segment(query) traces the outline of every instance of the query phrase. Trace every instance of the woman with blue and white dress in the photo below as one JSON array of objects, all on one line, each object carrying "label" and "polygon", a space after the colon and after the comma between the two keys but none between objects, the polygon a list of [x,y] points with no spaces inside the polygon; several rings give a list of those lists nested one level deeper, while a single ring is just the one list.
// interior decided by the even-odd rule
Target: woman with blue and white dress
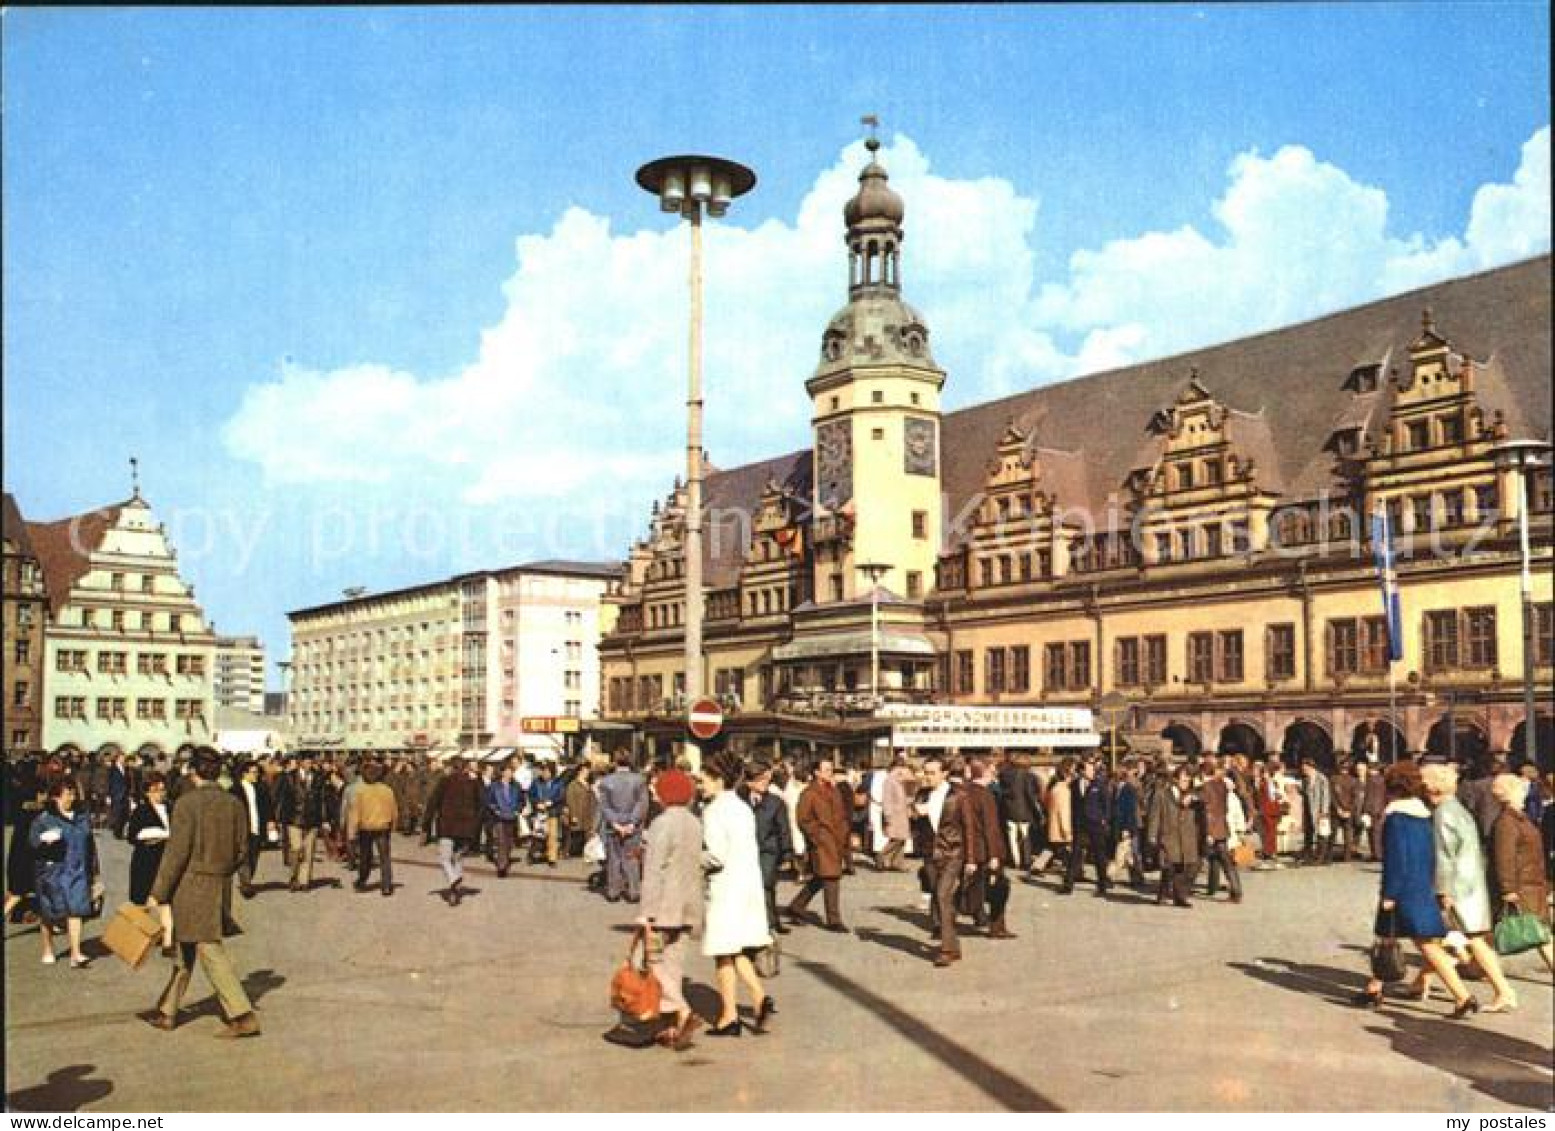
[{"label": "woman with blue and white dress", "polygon": [[93,901],[101,890],[97,878],[98,864],[89,811],[78,805],[79,793],[73,778],[60,777],[48,789],[48,807],[32,824],[28,838],[35,851],[35,891],[43,944],[43,963],[55,963],[53,935],[62,928],[67,935],[71,968],[80,969],[91,963],[81,950],[82,921],[93,914]]}]

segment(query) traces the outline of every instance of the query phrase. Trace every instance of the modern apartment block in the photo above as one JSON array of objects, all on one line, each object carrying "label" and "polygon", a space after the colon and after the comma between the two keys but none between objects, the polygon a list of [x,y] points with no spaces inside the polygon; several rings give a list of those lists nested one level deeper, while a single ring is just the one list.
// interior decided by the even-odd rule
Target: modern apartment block
[{"label": "modern apartment block", "polygon": [[292,629],[289,705],[291,729],[299,748],[420,752],[538,745],[539,739],[524,730],[525,718],[592,717],[599,713],[598,637],[609,628],[604,598],[620,569],[612,564],[548,561],[458,576],[388,592],[361,594],[288,614]]},{"label": "modern apartment block", "polygon": [[263,713],[265,693],[265,653],[263,643],[255,636],[218,636],[216,640],[214,695],[218,706],[235,708],[255,713]]}]

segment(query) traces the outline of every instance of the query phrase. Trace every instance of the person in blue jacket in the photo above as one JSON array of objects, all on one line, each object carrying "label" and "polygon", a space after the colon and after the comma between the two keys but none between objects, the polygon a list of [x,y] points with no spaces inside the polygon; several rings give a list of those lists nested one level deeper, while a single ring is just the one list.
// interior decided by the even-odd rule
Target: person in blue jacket
[{"label": "person in blue jacket", "polygon": [[505,878],[508,873],[517,832],[518,817],[527,805],[525,792],[515,779],[515,768],[511,759],[503,763],[497,779],[486,785],[484,792],[484,807],[495,837],[494,860],[498,877]]},{"label": "person in blue jacket", "polygon": [[[561,820],[565,806],[565,784],[556,773],[553,762],[541,762],[538,774],[529,791],[529,801],[535,848],[543,847],[545,861],[551,867],[555,867],[559,856]],[[531,860],[536,856],[536,851],[531,851]]]},{"label": "person in blue jacket", "polygon": [[[1381,898],[1373,932],[1380,938],[1411,938],[1431,972],[1436,973],[1454,996],[1453,1020],[1478,1011],[1479,1003],[1459,977],[1455,963],[1442,946],[1447,930],[1436,896],[1434,834],[1420,770],[1412,761],[1391,765],[1383,775],[1386,804],[1383,816],[1383,861]],[[1372,976],[1363,991],[1353,999],[1355,1004],[1379,1009],[1383,996],[1383,982]]]},{"label": "person in blue jacket", "polygon": [[1144,891],[1145,885],[1140,847],[1141,841],[1141,809],[1137,767],[1132,759],[1125,759],[1114,789],[1111,811],[1112,842],[1122,850],[1128,869],[1131,884],[1137,890]]},{"label": "person in blue jacket", "polygon": [[28,836],[35,853],[35,890],[44,950],[42,961],[49,964],[56,962],[52,935],[63,926],[68,938],[71,968],[83,968],[91,962],[81,951],[82,920],[92,916],[94,899],[100,895],[97,855],[91,827],[91,816],[84,805],[78,805],[79,793],[73,778],[59,777],[48,788],[48,807],[32,824]]}]

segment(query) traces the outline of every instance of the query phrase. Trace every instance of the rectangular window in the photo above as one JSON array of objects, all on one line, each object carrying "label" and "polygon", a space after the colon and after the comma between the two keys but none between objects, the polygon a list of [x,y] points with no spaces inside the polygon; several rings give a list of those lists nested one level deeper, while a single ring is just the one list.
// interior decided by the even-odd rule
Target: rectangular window
[{"label": "rectangular window", "polygon": [[1011,557],[1008,555],[1001,555],[998,559],[998,567],[1000,584],[1009,585],[1013,580],[1013,570]]},{"label": "rectangular window", "polygon": [[1066,646],[1062,643],[1050,643],[1045,646],[1045,659],[1044,686],[1049,691],[1063,691],[1067,688],[1066,673]]},{"label": "rectangular window", "polygon": [[1359,669],[1359,650],[1358,621],[1353,618],[1329,620],[1327,627],[1328,643],[1327,667],[1330,675],[1354,675]]},{"label": "rectangular window", "polygon": [[1388,666],[1388,636],[1387,621],[1385,617],[1368,617],[1361,622],[1361,670],[1372,673],[1385,672]]},{"label": "rectangular window", "polygon": [[1462,526],[1464,514],[1464,507],[1463,492],[1458,489],[1452,489],[1441,493],[1443,522],[1450,527]]},{"label": "rectangular window", "polygon": [[1429,670],[1438,671],[1456,669],[1459,665],[1458,628],[1458,613],[1454,610],[1431,611],[1425,614],[1424,633],[1426,659]]},{"label": "rectangular window", "polygon": [[1432,500],[1431,495],[1415,496],[1410,501],[1413,516],[1414,530],[1418,532],[1427,532],[1434,527]]},{"label": "rectangular window", "polygon": [[1083,690],[1089,688],[1091,683],[1091,645],[1089,641],[1080,641],[1069,644],[1069,690]]},{"label": "rectangular window", "polygon": [[30,684],[26,681],[17,681],[13,685],[12,708],[27,708],[30,704]]},{"label": "rectangular window", "polygon": [[1161,563],[1170,563],[1173,559],[1173,537],[1169,532],[1155,535],[1155,543],[1157,560]]},{"label": "rectangular window", "polygon": [[1464,633],[1466,645],[1466,666],[1476,668],[1491,668],[1497,664],[1496,609],[1491,606],[1466,609],[1464,613]]},{"label": "rectangular window", "polygon": [[1207,557],[1214,558],[1220,557],[1223,552],[1223,535],[1221,527],[1217,525],[1206,526],[1204,533],[1204,552]]},{"label": "rectangular window", "polygon": [[1208,632],[1195,632],[1189,634],[1187,642],[1187,665],[1189,681],[1195,683],[1210,683],[1214,678],[1214,635]]},{"label": "rectangular window", "polygon": [[928,513],[923,510],[913,510],[911,517],[912,538],[922,540],[928,538],[927,525]]},{"label": "rectangular window", "polygon": [[1030,662],[1029,645],[1019,645],[1010,648],[1010,670],[1009,689],[1013,692],[1027,692],[1030,687]]},{"label": "rectangular window", "polygon": [[205,671],[204,657],[196,654],[181,654],[177,656],[176,667],[178,675],[191,676],[203,676]]},{"label": "rectangular window", "polygon": [[1204,461],[1205,480],[1206,484],[1215,485],[1222,482],[1222,464],[1217,460],[1212,459]]},{"label": "rectangular window", "polygon": [[922,597],[923,588],[922,581],[922,573],[918,571],[907,571],[906,576],[906,596],[911,599],[917,599]]},{"label": "rectangular window", "polygon": [[147,594],[153,593],[155,588],[155,580],[153,575],[142,575],[140,587],[142,593]]},{"label": "rectangular window", "polygon": [[138,719],[155,721],[166,720],[166,701],[159,698],[137,698],[136,713]]},{"label": "rectangular window", "polygon": [[33,616],[33,606],[25,601],[17,604],[15,617],[17,628],[28,628],[34,623]]},{"label": "rectangular window", "polygon": [[1463,422],[1460,416],[1454,414],[1441,417],[1440,423],[1442,443],[1446,445],[1454,445],[1461,444],[1463,440]]},{"label": "rectangular window", "polygon": [[961,650],[956,653],[957,667],[957,677],[956,690],[962,694],[975,694],[974,653],[970,650]]},{"label": "rectangular window", "polygon": [[29,662],[30,656],[30,641],[25,639],[17,639],[14,644],[13,654],[14,662],[18,664],[25,664]]},{"label": "rectangular window", "polygon": [[1019,569],[1019,579],[1023,582],[1029,582],[1033,577],[1032,555],[1024,553],[1018,555]]},{"label": "rectangular window", "polygon": [[127,653],[114,651],[106,651],[98,654],[97,669],[100,674],[121,675],[127,673]]},{"label": "rectangular window", "polygon": [[1006,657],[1004,648],[988,648],[985,653],[985,688],[988,693],[1002,693],[1005,689],[1005,665]]},{"label": "rectangular window", "polygon": [[1406,427],[1407,443],[1408,450],[1420,450],[1430,447],[1430,435],[1429,422],[1424,420],[1416,420],[1408,423]]},{"label": "rectangular window", "polygon": [[116,631],[123,631],[125,627],[125,611],[116,609],[111,611],[110,616],[111,628]]},{"label": "rectangular window", "polygon": [[110,577],[110,590],[118,592],[122,592],[125,587],[125,575],[122,573],[112,573]]},{"label": "rectangular window", "polygon": [[1550,666],[1555,655],[1555,604],[1543,603],[1534,605],[1534,661],[1537,666]]},{"label": "rectangular window", "polygon": [[1140,642],[1137,636],[1117,639],[1116,646],[1116,659],[1115,682],[1119,687],[1134,687],[1140,685]]},{"label": "rectangular window", "polygon": [[1144,637],[1144,665],[1143,678],[1149,686],[1163,686],[1167,681],[1167,637],[1163,634],[1158,634]]},{"label": "rectangular window", "polygon": [[137,672],[142,675],[165,675],[167,670],[167,655],[163,653],[138,653],[137,658]]},{"label": "rectangular window", "polygon": [[1194,486],[1195,479],[1193,466],[1190,462],[1178,465],[1177,472],[1179,489],[1185,490],[1190,489]]},{"label": "rectangular window", "polygon": [[1217,637],[1218,655],[1218,678],[1221,683],[1241,683],[1244,677],[1244,664],[1243,631],[1239,629],[1219,632]]},{"label": "rectangular window", "polygon": [[842,601],[844,590],[843,577],[839,574],[834,574],[829,577],[829,584],[831,599],[834,601]]},{"label": "rectangular window", "polygon": [[54,699],[54,714],[57,719],[68,719],[73,717],[72,704],[72,698],[61,696]]}]

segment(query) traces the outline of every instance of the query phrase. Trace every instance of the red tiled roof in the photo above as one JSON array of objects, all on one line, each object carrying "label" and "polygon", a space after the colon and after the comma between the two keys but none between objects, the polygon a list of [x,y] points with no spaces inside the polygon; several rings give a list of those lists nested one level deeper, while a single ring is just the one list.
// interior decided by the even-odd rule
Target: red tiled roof
[{"label": "red tiled roof", "polygon": [[44,575],[51,611],[56,615],[68,599],[72,588],[90,570],[89,554],[100,547],[106,533],[117,521],[124,503],[104,507],[84,514],[45,523],[27,523],[27,529]]}]

